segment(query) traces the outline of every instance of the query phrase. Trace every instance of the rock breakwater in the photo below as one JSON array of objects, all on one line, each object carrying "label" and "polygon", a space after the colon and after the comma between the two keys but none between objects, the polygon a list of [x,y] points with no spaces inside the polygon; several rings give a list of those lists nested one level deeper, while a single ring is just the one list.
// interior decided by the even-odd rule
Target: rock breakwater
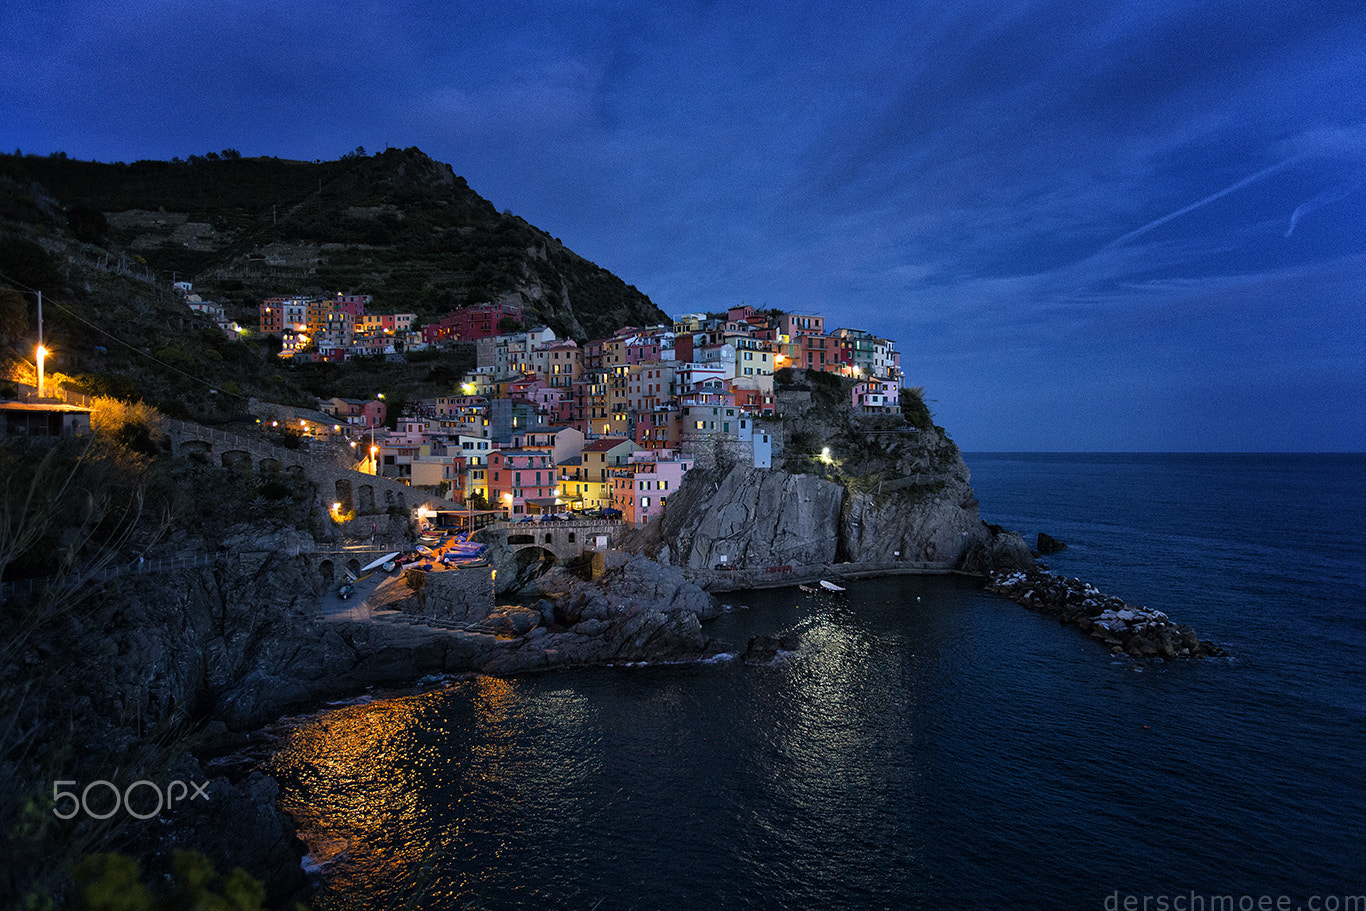
[{"label": "rock breakwater", "polygon": [[1139,658],[1197,658],[1226,656],[1226,651],[1212,642],[1201,640],[1193,627],[1172,622],[1165,613],[1131,605],[1116,597],[1104,594],[1088,583],[1046,573],[1017,571],[990,575],[986,589],[1080,630],[1115,654]]}]

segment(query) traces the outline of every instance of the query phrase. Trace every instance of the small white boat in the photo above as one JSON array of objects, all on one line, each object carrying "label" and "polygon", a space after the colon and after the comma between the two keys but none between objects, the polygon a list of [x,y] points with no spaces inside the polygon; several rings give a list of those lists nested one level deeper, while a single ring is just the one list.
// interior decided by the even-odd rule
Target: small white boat
[{"label": "small white boat", "polygon": [[383,566],[387,563],[392,561],[399,556],[399,552],[394,552],[380,558],[361,568],[360,572],[364,573]]},{"label": "small white boat", "polygon": [[841,592],[845,591],[845,588],[827,580],[820,580],[820,586],[828,591]]}]

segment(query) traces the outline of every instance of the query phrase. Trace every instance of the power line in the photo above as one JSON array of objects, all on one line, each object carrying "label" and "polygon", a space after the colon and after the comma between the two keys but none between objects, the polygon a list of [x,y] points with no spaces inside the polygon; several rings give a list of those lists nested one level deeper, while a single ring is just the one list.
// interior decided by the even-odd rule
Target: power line
[{"label": "power line", "polygon": [[[47,303],[80,321],[101,334],[116,342],[166,368],[188,378],[202,383],[217,392],[248,401],[250,397],[223,389],[200,376],[194,375],[163,361],[146,351],[125,341],[67,308],[49,299]],[[33,293],[40,293],[36,291],[0,272],[0,278]]]}]

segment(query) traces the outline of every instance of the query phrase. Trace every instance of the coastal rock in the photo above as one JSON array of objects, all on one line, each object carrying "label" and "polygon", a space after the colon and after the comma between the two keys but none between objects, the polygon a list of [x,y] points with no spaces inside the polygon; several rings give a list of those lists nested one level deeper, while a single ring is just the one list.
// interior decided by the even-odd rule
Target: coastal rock
[{"label": "coastal rock", "polygon": [[988,536],[984,539],[974,539],[967,549],[959,565],[962,571],[981,575],[1010,570],[1032,571],[1036,565],[1031,551],[1021,535],[996,525],[984,525]]},{"label": "coastal rock", "polygon": [[780,470],[762,470],[737,466],[728,470],[696,469],[687,475],[678,493],[671,497],[662,528],[662,539],[669,542],[665,558],[674,565],[688,570],[710,570],[719,565],[756,566],[829,563],[837,558],[840,519],[844,493],[841,486],[811,475],[794,475]]},{"label": "coastal rock", "polygon": [[764,584],[764,574],[783,569],[774,579],[817,578],[825,565],[860,564],[891,569],[909,565],[952,568],[971,558],[980,573],[993,568],[1034,567],[1033,559],[1022,539],[1012,533],[994,534],[980,519],[965,467],[921,484],[887,485],[881,490],[853,491],[814,475],[733,466],[723,469],[695,469],[687,475],[651,539],[639,545],[646,552],[697,577],[721,567],[738,569],[736,584]]},{"label": "coastal rock", "polygon": [[1061,551],[1066,549],[1067,545],[1045,533],[1039,532],[1037,535],[1036,550],[1041,555],[1047,556]]},{"label": "coastal rock", "polygon": [[222,874],[240,866],[259,879],[279,907],[307,897],[310,886],[298,862],[305,850],[290,819],[275,806],[279,791],[276,781],[258,770],[233,783],[222,777],[209,777],[192,758],[186,756],[171,774],[171,779],[195,783],[204,791],[203,796],[182,802],[160,816],[168,825],[139,827],[131,834],[138,854],[152,859],[147,870],[153,875],[168,875],[171,850],[188,847],[201,852]]},{"label": "coastal rock", "polygon": [[1102,594],[1090,584],[1045,573],[1017,571],[990,575],[986,589],[1001,595],[1080,630],[1115,653],[1140,658],[1218,657],[1228,654],[1214,643],[1202,641],[1191,627],[1172,623],[1165,613],[1126,604],[1120,599]]},{"label": "coastal rock", "polygon": [[784,653],[795,652],[799,647],[799,643],[794,637],[786,636],[777,637],[765,635],[751,637],[741,655],[741,660],[744,664],[754,666],[774,664]]},{"label": "coastal rock", "polygon": [[718,615],[720,608],[715,599],[675,570],[643,557],[609,553],[606,570],[598,580],[589,583],[566,569],[554,570],[537,583],[546,596],[531,613],[552,620],[539,635],[516,638],[498,652],[476,662],[477,671],[502,675],[598,663],[676,662],[696,660],[716,649],[702,632],[700,620]]}]

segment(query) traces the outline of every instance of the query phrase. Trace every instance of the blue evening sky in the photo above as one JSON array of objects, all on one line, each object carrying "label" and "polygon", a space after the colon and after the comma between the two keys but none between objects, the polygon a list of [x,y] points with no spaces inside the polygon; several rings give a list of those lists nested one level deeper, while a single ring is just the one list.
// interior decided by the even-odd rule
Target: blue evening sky
[{"label": "blue evening sky", "polygon": [[734,2],[257,2],[253,0],[8,0],[0,11],[0,149],[109,161],[182,157],[232,147],[247,155],[332,159],[355,148],[416,147],[451,166],[498,208],[512,210],[641,289],[671,315],[746,303],[824,315],[827,325],[867,328],[897,341],[909,385],[923,385],[938,419],[965,450],[1366,450],[1366,4],[1333,0],[1238,0],[1234,2]]}]

